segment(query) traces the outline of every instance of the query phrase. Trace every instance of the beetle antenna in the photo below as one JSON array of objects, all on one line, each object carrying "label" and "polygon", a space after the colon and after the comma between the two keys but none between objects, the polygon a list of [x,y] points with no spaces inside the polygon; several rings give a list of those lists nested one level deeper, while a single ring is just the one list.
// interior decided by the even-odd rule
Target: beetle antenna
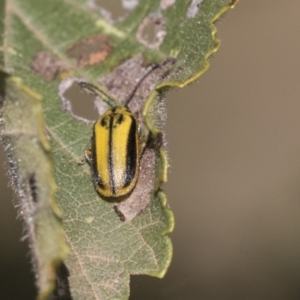
[{"label": "beetle antenna", "polygon": [[124,102],[124,106],[127,106],[132,99],[137,90],[140,86],[143,81],[144,81],[146,77],[147,78],[150,73],[159,67],[160,67],[160,65],[156,63],[154,64],[152,64],[150,70],[142,77],[134,88],[131,92],[127,97]]},{"label": "beetle antenna", "polygon": [[115,100],[103,91],[97,87],[93,85],[86,82],[79,82],[80,87],[86,90],[87,90],[92,93],[92,94],[96,96],[100,96],[102,97],[104,102],[108,104],[110,106],[114,106],[115,102]]}]

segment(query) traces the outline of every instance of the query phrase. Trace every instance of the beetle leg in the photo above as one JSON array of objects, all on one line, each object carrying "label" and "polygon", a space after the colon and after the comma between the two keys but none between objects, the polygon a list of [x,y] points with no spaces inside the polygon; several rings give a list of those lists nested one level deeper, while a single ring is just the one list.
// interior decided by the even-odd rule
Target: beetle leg
[{"label": "beetle leg", "polygon": [[91,148],[87,148],[85,151],[84,157],[86,161],[90,164],[92,160],[92,153]]},{"label": "beetle leg", "polygon": [[92,158],[91,147],[90,149],[90,147],[86,149],[82,158],[78,161],[78,165],[82,165],[87,161],[90,165]]},{"label": "beetle leg", "polygon": [[139,138],[139,146],[140,150],[139,154],[141,158],[146,146],[152,149],[160,149],[163,145],[163,139],[162,132],[160,131],[156,131],[158,132],[154,133],[148,130],[143,127],[139,126],[138,130]]}]

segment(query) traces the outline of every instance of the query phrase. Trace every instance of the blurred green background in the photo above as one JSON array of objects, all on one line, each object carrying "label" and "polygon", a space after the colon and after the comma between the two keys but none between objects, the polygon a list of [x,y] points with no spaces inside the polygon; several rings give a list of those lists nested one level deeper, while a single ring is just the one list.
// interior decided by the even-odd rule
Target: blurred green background
[{"label": "blurred green background", "polygon": [[[170,92],[167,97],[168,115],[167,129],[168,151],[170,158],[169,181],[165,186],[169,204],[174,212],[176,220],[175,232],[171,234],[174,246],[174,257],[168,273],[163,280],[144,276],[133,276],[131,300],[175,300],[226,300],[283,300],[300,299],[300,87],[300,57],[299,20],[300,2],[296,0],[289,1],[271,0],[241,0],[238,6],[218,22],[218,37],[223,41],[220,49],[211,60],[211,68],[198,82],[187,88]],[[17,220],[16,199],[8,185],[8,168],[1,148],[1,164],[4,168],[0,175],[1,214],[0,219],[0,300],[35,299],[34,276],[31,271],[28,243],[19,241],[25,234],[22,229],[21,221]]]}]

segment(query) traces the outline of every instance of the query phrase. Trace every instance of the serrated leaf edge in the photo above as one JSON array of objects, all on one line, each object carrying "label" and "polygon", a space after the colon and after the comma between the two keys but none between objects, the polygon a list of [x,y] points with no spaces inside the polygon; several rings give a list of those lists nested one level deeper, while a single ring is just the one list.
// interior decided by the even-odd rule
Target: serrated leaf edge
[{"label": "serrated leaf edge", "polygon": [[[204,67],[198,72],[194,75],[185,80],[181,81],[167,81],[157,85],[156,86],[148,98],[143,111],[144,120],[147,127],[151,132],[154,137],[158,136],[162,132],[157,128],[153,127],[151,124],[150,117],[148,114],[149,109],[154,100],[158,97],[159,93],[165,88],[176,87],[182,88],[195,81],[201,76],[209,69],[210,65],[209,59],[219,48],[220,44],[220,40],[216,36],[217,32],[217,28],[214,24],[220,17],[230,9],[232,9],[235,7],[239,0],[233,0],[229,5],[225,6],[210,20],[211,36],[214,43],[214,47],[207,53],[204,59]],[[164,277],[171,262],[173,253],[173,247],[170,239],[167,235],[173,231],[175,225],[173,212],[167,207],[167,199],[165,194],[160,188],[161,184],[167,181],[167,176],[168,162],[167,155],[165,150],[161,148],[160,151],[160,156],[162,160],[162,165],[161,170],[156,188],[156,192],[161,202],[162,206],[166,213],[169,221],[168,225],[162,233],[162,235],[166,240],[169,246],[168,257],[169,258],[164,268],[159,272],[149,272],[148,275],[160,278]]]}]

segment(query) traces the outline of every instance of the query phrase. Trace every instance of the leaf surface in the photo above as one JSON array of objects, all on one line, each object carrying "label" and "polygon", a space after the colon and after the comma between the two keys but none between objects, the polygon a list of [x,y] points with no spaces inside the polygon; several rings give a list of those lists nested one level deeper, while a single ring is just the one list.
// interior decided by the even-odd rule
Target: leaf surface
[{"label": "leaf surface", "polygon": [[[147,274],[160,277],[164,275],[171,261],[172,247],[170,240],[166,235],[173,229],[173,215],[166,205],[166,197],[159,187],[166,179],[167,161],[164,149],[165,141],[162,131],[165,123],[165,112],[162,94],[169,85],[181,87],[198,78],[208,67],[208,58],[218,47],[213,22],[224,12],[235,5],[235,1],[226,0],[186,1],[140,1],[134,9],[125,10],[123,17],[114,20],[102,4],[84,0],[54,0],[50,1],[30,0],[8,0],[2,2],[4,21],[4,35],[1,58],[4,66],[13,75],[2,75],[8,78],[3,109],[3,141],[16,172],[17,189],[25,196],[21,200],[21,211],[29,207],[29,215],[38,222],[32,223],[26,214],[24,218],[28,228],[37,234],[30,236],[32,248],[38,266],[47,266],[42,269],[37,267],[40,299],[46,299],[54,283],[54,266],[66,256],[67,251],[61,236],[60,213],[54,201],[54,191],[57,203],[63,214],[64,237],[70,252],[58,281],[57,297],[66,292],[64,287],[69,285],[72,299],[127,299],[129,294],[129,274]],[[131,195],[117,205],[100,197],[92,184],[90,166],[78,164],[90,139],[93,124],[75,112],[65,92],[80,80],[95,84],[122,103],[136,84],[136,80],[148,71],[152,63],[159,63],[160,67],[146,78],[134,95],[130,107],[152,138],[141,159],[140,173],[137,185]],[[96,100],[100,112],[107,107],[104,102]],[[29,205],[33,199],[41,209],[37,209]],[[54,178],[58,187],[57,192],[52,179],[52,160]],[[79,90],[83,102],[87,99],[84,91]],[[49,153],[48,138],[51,146],[51,158]],[[52,248],[51,254],[45,250]],[[126,221],[120,220],[120,214]]]}]

